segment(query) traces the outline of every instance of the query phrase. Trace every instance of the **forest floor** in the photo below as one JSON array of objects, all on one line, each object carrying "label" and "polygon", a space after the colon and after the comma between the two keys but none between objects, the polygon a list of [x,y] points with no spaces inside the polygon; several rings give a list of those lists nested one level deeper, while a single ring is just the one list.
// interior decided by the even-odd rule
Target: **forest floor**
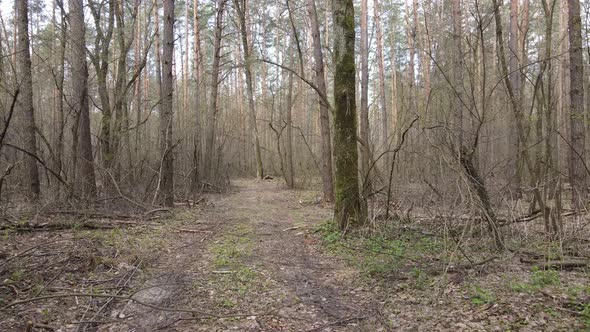
[{"label": "forest floor", "polygon": [[[19,227],[5,228],[0,241],[0,331],[228,331],[442,331],[451,330],[468,331],[545,330],[563,331],[590,330],[590,273],[585,268],[562,271],[537,269],[526,263],[522,253],[498,255],[484,248],[468,252],[453,242],[406,224],[394,229],[389,236],[345,237],[329,223],[333,208],[318,202],[318,192],[286,190],[279,181],[235,180],[229,193],[208,195],[197,205],[182,205],[171,211],[158,211],[142,216],[114,214],[74,214],[71,220],[62,221],[65,216],[37,215],[35,227],[26,220]],[[59,216],[61,226],[73,221],[75,227],[50,227]]]}]

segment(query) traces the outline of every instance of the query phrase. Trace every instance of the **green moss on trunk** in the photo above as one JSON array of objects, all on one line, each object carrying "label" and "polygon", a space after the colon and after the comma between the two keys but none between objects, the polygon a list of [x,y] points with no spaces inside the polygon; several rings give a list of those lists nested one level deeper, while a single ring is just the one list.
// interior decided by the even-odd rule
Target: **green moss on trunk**
[{"label": "green moss on trunk", "polygon": [[358,182],[358,156],[356,139],[357,125],[356,105],[354,47],[355,43],[354,10],[352,0],[333,0],[334,41],[334,62],[335,66],[334,89],[335,100],[334,123],[335,184],[335,210],[334,217],[342,231],[364,225],[366,221],[366,217],[363,212]]}]

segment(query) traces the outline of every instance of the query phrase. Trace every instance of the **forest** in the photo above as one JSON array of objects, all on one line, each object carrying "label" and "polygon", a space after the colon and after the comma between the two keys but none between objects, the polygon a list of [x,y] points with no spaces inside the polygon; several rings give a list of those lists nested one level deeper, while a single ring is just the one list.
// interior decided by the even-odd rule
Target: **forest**
[{"label": "forest", "polygon": [[577,0],[0,0],[0,331],[587,331],[590,325],[590,1]]}]

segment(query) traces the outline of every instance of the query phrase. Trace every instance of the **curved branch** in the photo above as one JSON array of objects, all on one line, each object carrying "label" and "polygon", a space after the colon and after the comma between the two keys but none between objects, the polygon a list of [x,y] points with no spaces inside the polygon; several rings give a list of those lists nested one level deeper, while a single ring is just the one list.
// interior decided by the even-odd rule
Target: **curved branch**
[{"label": "curved branch", "polygon": [[261,59],[259,58],[252,61],[258,62],[262,62],[276,66],[293,74],[300,79],[314,90],[315,90],[324,103],[325,102],[331,112],[333,108],[332,107],[328,99],[327,95],[324,94],[314,83],[302,76],[293,69],[278,63],[265,59]]}]

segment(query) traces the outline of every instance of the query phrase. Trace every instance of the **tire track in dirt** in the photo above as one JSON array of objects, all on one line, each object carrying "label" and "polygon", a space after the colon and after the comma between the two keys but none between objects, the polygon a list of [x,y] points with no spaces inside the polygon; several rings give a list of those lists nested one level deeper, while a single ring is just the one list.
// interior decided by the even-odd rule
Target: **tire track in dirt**
[{"label": "tire track in dirt", "polygon": [[[372,309],[371,295],[357,289],[358,272],[337,259],[321,253],[313,237],[307,235],[316,223],[331,219],[331,208],[318,205],[304,205],[298,203],[299,192],[284,189],[281,183],[273,181],[239,180],[232,183],[237,190],[231,194],[210,197],[211,207],[200,211],[198,218],[215,227],[213,233],[203,241],[198,234],[172,234],[179,249],[167,252],[156,266],[143,273],[142,282],[138,282],[134,289],[147,288],[135,297],[140,300],[159,306],[174,308],[192,308],[224,317],[202,319],[182,312],[163,312],[131,304],[113,311],[113,315],[121,319],[121,312],[129,317],[124,324],[110,325],[108,331],[150,331],[158,329],[170,331],[357,331],[375,330],[368,327],[376,323],[368,319]],[[248,247],[239,247],[243,252],[232,253],[235,266],[220,276],[216,253],[227,242],[235,246],[235,242],[246,243]],[[250,279],[241,279],[241,271],[251,271]]]}]

